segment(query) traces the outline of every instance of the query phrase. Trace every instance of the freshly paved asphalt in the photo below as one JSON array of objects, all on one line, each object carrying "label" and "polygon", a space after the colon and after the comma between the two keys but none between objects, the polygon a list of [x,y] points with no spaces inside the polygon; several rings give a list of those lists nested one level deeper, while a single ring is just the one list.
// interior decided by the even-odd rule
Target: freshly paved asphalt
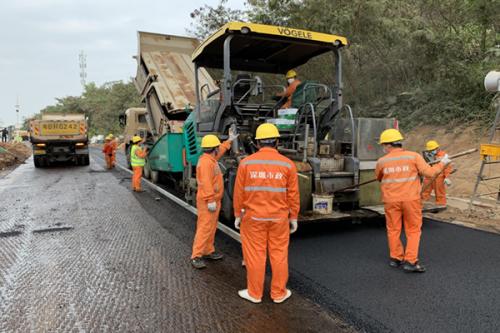
[{"label": "freshly paved asphalt", "polygon": [[[299,230],[292,238],[290,250],[290,287],[338,314],[361,331],[374,332],[386,331],[401,332],[500,332],[500,235],[470,229],[436,221],[427,220],[424,224],[420,255],[421,261],[428,268],[425,274],[408,274],[399,269],[390,268],[387,264],[388,258],[387,243],[383,221],[374,221],[362,224],[340,223],[328,223],[300,225]],[[239,246],[225,242],[223,249],[231,256],[240,257]],[[179,228],[176,232],[186,233]]]}]

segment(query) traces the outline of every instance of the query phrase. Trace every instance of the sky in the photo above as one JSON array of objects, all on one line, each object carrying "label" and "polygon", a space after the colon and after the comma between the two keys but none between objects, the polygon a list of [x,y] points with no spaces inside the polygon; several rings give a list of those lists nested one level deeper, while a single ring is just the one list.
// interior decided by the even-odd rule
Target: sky
[{"label": "sky", "polygon": [[[80,79],[79,54],[82,50],[86,53],[87,71],[87,82],[94,82],[99,85],[111,81],[122,80],[126,81],[135,75],[136,63],[132,57],[137,51],[137,30],[169,34],[186,35],[192,21],[189,14],[195,9],[205,4],[216,5],[218,0],[67,0],[0,0],[0,127],[16,124],[16,104],[19,99],[19,119],[33,115],[48,105],[54,104],[57,97],[81,95],[82,89]],[[231,8],[244,9],[244,0],[229,0],[228,4]]]}]

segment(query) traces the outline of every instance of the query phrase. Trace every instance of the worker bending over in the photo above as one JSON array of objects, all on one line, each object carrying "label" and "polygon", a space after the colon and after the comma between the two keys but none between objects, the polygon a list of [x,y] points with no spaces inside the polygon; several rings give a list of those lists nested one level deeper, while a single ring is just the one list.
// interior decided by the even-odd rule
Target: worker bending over
[{"label": "worker bending over", "polygon": [[223,258],[222,254],[216,252],[214,246],[215,236],[224,188],[223,176],[218,164],[218,160],[230,149],[232,141],[239,136],[230,131],[228,140],[221,144],[216,135],[207,135],[202,138],[201,146],[204,151],[198,162],[196,170],[197,190],[197,208],[198,214],[196,230],[192,249],[191,262],[194,268],[201,269],[207,267],[204,259],[215,260],[219,260]]},{"label": "worker bending over", "polygon": [[107,169],[111,169],[114,168],[115,164],[115,157],[117,146],[113,134],[110,134],[106,137],[102,152],[104,153]]},{"label": "worker bending over", "polygon": [[[402,265],[405,272],[425,272],[425,267],[419,263],[418,256],[422,222],[422,216],[421,185],[419,175],[433,177],[445,167],[450,161],[448,155],[444,155],[439,163],[432,167],[425,162],[421,155],[414,152],[403,150],[402,145],[403,136],[397,129],[389,129],[382,132],[380,136],[380,143],[383,147],[386,155],[378,159],[375,172],[377,178],[381,184],[382,199],[384,203],[388,241],[390,254],[390,266],[396,268]],[[406,236],[406,249],[404,249],[400,238],[403,222]]]},{"label": "worker bending over", "polygon": [[[424,179],[424,187],[425,189],[422,193],[422,199],[425,201],[429,199],[433,190],[434,192],[436,205],[440,207],[445,208],[447,203],[446,200],[446,186],[451,186],[452,183],[449,177],[452,171],[451,164],[445,168],[443,172],[438,175],[433,181],[432,178],[426,177]],[[426,150],[424,153],[424,157],[426,161],[430,163],[442,158],[443,156],[447,155],[445,151],[441,150],[438,142],[434,140],[431,140],[426,143]]]},{"label": "worker bending over", "polygon": [[132,139],[132,146],[130,152],[130,160],[133,171],[132,182],[132,187],[133,191],[138,192],[144,192],[141,188],[141,181],[143,170],[145,163],[145,158],[147,155],[147,148],[143,148],[139,145],[145,141],[139,136],[134,136]]},{"label": "worker bending over", "polygon": [[272,269],[271,292],[271,297],[275,303],[281,303],[291,296],[291,291],[286,288],[288,277],[288,250],[290,234],[297,230],[297,220],[300,207],[297,173],[295,164],[277,151],[279,132],[274,124],[262,124],[257,129],[256,138],[259,151],[243,159],[238,168],[234,192],[235,227],[241,230],[241,240],[243,252],[243,256],[247,271],[247,288],[238,292],[239,296],[253,303],[260,303],[263,296],[266,262],[268,252]]},{"label": "worker bending over", "polygon": [[297,75],[296,71],[292,69],[293,70],[290,70],[286,73],[287,87],[285,91],[281,93],[275,94],[279,97],[286,97],[287,99],[285,103],[282,107],[282,109],[286,109],[291,107],[292,105],[292,97],[297,88],[301,83],[301,81],[297,79]]}]

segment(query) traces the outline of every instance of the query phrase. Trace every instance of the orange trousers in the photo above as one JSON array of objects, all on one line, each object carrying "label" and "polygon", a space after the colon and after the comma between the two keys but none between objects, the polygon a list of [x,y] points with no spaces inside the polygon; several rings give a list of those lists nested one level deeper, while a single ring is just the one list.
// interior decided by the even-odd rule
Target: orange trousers
[{"label": "orange trousers", "polygon": [[134,166],[133,169],[132,184],[132,188],[134,191],[137,190],[141,190],[141,181],[143,169],[143,167],[139,166]]},{"label": "orange trousers", "polygon": [[111,155],[105,154],[105,158],[107,169],[109,169],[114,168],[115,164],[115,155]]},{"label": "orange trousers", "polygon": [[290,232],[288,219],[283,219],[276,221],[261,221],[253,220],[248,213],[243,216],[241,224],[241,240],[244,260],[247,272],[247,286],[249,295],[260,300],[263,297],[267,255],[268,252],[272,270],[271,291],[271,299],[278,299],[283,298],[286,294],[286,285],[288,281],[288,249],[290,236]]},{"label": "orange trousers", "polygon": [[[414,200],[408,201],[386,203],[384,204],[386,220],[386,224],[390,257],[399,260],[404,260],[413,264],[418,261],[419,244],[421,235],[422,219],[422,204],[421,200]],[[400,238],[403,224],[404,224],[406,239],[406,249],[404,249]]]},{"label": "orange trousers", "polygon": [[[447,201],[446,200],[446,186],[444,183],[444,176],[441,175],[433,181],[431,185],[427,187],[425,191],[422,192],[422,199],[425,201],[429,199],[431,195],[432,191],[434,191],[437,206],[438,205],[446,205]],[[427,186],[428,183],[430,183],[430,178],[424,178],[423,186]]]},{"label": "orange trousers", "polygon": [[193,243],[191,260],[192,259],[215,252],[215,247],[214,245],[218,219],[221,206],[221,202],[217,202],[217,208],[215,212],[210,212],[207,206],[207,202],[203,200],[197,200],[197,210],[198,214],[196,231]]}]

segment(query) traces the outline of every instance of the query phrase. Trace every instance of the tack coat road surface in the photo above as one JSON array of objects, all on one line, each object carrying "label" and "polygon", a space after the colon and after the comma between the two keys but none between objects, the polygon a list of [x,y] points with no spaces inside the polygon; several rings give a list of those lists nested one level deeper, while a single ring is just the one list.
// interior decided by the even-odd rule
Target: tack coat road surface
[{"label": "tack coat road surface", "polygon": [[[290,248],[290,286],[338,314],[359,329],[370,332],[384,331],[403,332],[500,332],[500,235],[494,234],[430,220],[424,221],[420,255],[422,263],[429,269],[425,274],[408,274],[388,266],[388,256],[387,243],[383,221],[359,224],[341,223],[300,225],[297,233],[293,235]],[[119,154],[119,162],[125,164],[123,155]]]},{"label": "tack coat road surface", "polygon": [[220,233],[217,238],[217,247],[228,256],[222,261],[210,264],[206,270],[198,271],[191,267],[189,260],[196,217],[179,206],[151,192],[135,194],[129,190],[131,176],[116,171],[107,172],[94,159],[89,167],[61,166],[35,170],[30,159],[0,181],[0,332],[338,332],[354,331],[330,312],[323,309],[297,293],[288,301],[280,305],[272,304],[267,295],[262,304],[253,305],[237,297],[237,290],[245,287],[245,271],[241,266],[240,247],[236,241]]}]

